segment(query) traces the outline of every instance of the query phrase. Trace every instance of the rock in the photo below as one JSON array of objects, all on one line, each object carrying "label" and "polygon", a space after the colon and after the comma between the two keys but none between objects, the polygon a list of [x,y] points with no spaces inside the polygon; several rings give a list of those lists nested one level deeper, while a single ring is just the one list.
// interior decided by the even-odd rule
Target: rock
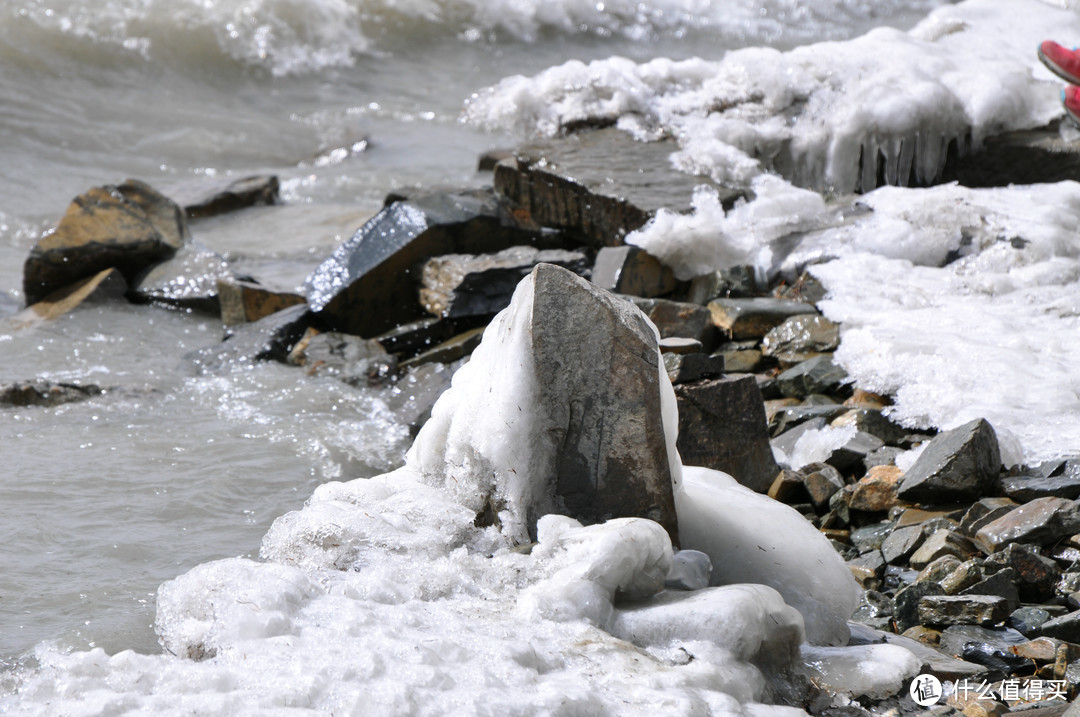
[{"label": "rock", "polygon": [[23,285],[27,304],[36,303],[53,292],[109,268],[116,268],[130,285],[147,268],[169,258],[188,240],[189,232],[180,207],[144,183],[133,179],[118,186],[95,187],[75,199],[53,232],[40,239],[31,250],[24,266]]},{"label": "rock", "polygon": [[925,566],[918,574],[915,582],[933,582],[943,586],[947,594],[949,594],[947,589],[944,584],[945,579],[954,571],[958,569],[962,563],[959,559],[952,555],[943,555]]},{"label": "rock", "polygon": [[677,288],[678,283],[671,269],[663,265],[654,257],[638,247],[624,246],[603,246],[597,253],[591,276],[593,282],[599,287],[614,293],[642,297],[654,297],[669,294]]},{"label": "rock", "polygon": [[631,297],[631,301],[656,325],[661,338],[684,338],[697,340],[701,343],[704,351],[711,351],[717,347],[719,337],[716,328],[712,323],[710,311],[699,305],[662,299],[644,299]]},{"label": "rock", "polygon": [[416,299],[419,276],[414,269],[431,257],[450,254],[480,254],[500,251],[514,245],[525,245],[546,248],[542,236],[515,223],[504,206],[488,193],[477,191],[454,194],[431,195],[391,204],[366,223],[308,277],[305,287],[306,297],[320,327],[369,338],[421,317],[425,314]]},{"label": "rock", "polygon": [[1073,499],[1080,497],[1080,470],[1075,469],[1076,463],[1072,463],[1074,468],[1061,474],[1051,476],[1029,475],[1007,476],[1000,479],[1001,492],[1017,502],[1028,502],[1037,498],[1048,497],[1055,497]]},{"label": "rock", "polygon": [[1046,621],[1039,629],[1042,636],[1050,637],[1074,643],[1080,642],[1080,610],[1058,617]]},{"label": "rock", "polygon": [[829,505],[829,501],[835,493],[843,489],[845,483],[842,475],[833,466],[821,463],[812,463],[802,468],[799,472],[802,477],[803,482],[812,503],[817,510],[822,511]]},{"label": "rock", "polygon": [[498,163],[506,159],[511,159],[515,156],[513,150],[507,149],[492,149],[484,152],[478,157],[477,171],[482,172],[492,172]]},{"label": "rock", "polygon": [[41,322],[56,319],[80,306],[122,299],[126,295],[128,284],[120,272],[112,267],[101,271],[94,275],[51,293],[43,299],[33,304],[10,319],[17,328],[25,328]]},{"label": "rock", "polygon": [[767,291],[766,281],[754,266],[740,265],[712,272],[693,278],[687,292],[687,302],[703,305],[716,298],[747,298],[759,296]]},{"label": "rock", "polygon": [[201,311],[205,313],[220,314],[220,304],[218,298],[218,283],[233,280],[233,275],[223,257],[196,242],[186,242],[173,257],[150,268],[136,279],[130,294],[135,300],[160,304],[185,309]]},{"label": "rock", "polygon": [[696,550],[679,550],[674,553],[672,566],[665,581],[665,588],[679,590],[700,590],[708,587],[712,569],[712,565],[708,555]]},{"label": "rock", "polygon": [[1020,597],[1015,582],[1017,576],[1014,570],[1010,568],[1006,568],[959,592],[958,595],[965,596],[997,596],[1005,600],[1010,614],[1020,606]]},{"label": "rock", "polygon": [[1008,619],[1010,612],[1006,599],[998,596],[976,595],[963,596],[931,595],[920,599],[918,610],[919,620],[922,624],[939,627],[958,625],[996,626]]},{"label": "rock", "polygon": [[837,404],[827,405],[810,405],[801,404],[775,411],[771,423],[773,436],[779,436],[794,427],[812,419],[821,418],[828,422],[848,411],[846,407]]},{"label": "rock", "polygon": [[778,472],[767,493],[770,498],[791,505],[809,500],[801,475],[797,472],[789,469],[783,469]]},{"label": "rock", "polygon": [[897,519],[897,527],[920,524],[925,528],[928,523],[934,522],[950,528],[958,528],[957,518],[961,517],[961,507],[951,508],[926,509],[914,508],[904,508]]},{"label": "rock", "polygon": [[21,407],[37,406],[48,407],[85,400],[105,393],[102,388],[93,384],[54,383],[42,380],[33,380],[24,382],[0,383],[0,406]]},{"label": "rock", "polygon": [[684,463],[717,469],[732,475],[738,482],[758,492],[766,493],[779,471],[768,437],[761,394],[752,376],[720,378],[691,384],[682,384],[675,387],[679,416],[678,449]]},{"label": "rock", "polygon": [[803,272],[794,282],[781,288],[777,293],[778,297],[790,301],[799,301],[815,305],[826,297],[827,291],[822,283],[809,272]]},{"label": "rock", "polygon": [[939,529],[932,533],[910,557],[909,562],[913,568],[920,569],[943,555],[952,555],[963,561],[975,553],[976,549],[970,540],[958,533],[947,529]]},{"label": "rock", "polygon": [[870,453],[883,447],[882,440],[868,433],[859,431],[840,447],[834,449],[826,461],[847,475],[858,477],[862,475],[864,468],[864,461]]},{"label": "rock", "polygon": [[333,376],[353,386],[364,387],[377,384],[391,377],[397,369],[397,359],[385,351],[377,341],[364,339],[354,336],[332,332],[322,333],[309,329],[308,333],[294,346],[288,357],[289,363],[307,368],[308,375],[328,375]]},{"label": "rock", "polygon": [[1062,572],[1054,561],[1042,555],[1032,546],[1019,543],[1011,543],[1003,550],[993,554],[987,558],[987,563],[999,565],[1015,572],[1021,599],[1027,602],[1040,602],[1053,596],[1055,586]]},{"label": "rock", "polygon": [[850,536],[851,543],[858,549],[861,554],[872,550],[880,550],[885,539],[892,533],[893,525],[891,522],[881,522],[861,527],[851,531]]},{"label": "rock", "polygon": [[761,339],[771,330],[775,328],[791,317],[804,314],[818,315],[816,308],[812,305],[797,301],[787,301],[769,298],[752,298],[748,299],[716,299],[708,303],[714,325],[733,340],[754,339]]},{"label": "rock", "polygon": [[480,343],[484,332],[484,326],[466,331],[438,344],[430,349],[400,363],[401,369],[409,369],[435,362],[442,363],[451,363],[471,354]]},{"label": "rock", "polygon": [[880,512],[888,510],[897,504],[897,492],[899,484],[903,477],[903,472],[895,466],[874,466],[854,485],[854,489],[849,506],[853,510],[872,512]]},{"label": "rock", "polygon": [[434,347],[466,329],[475,328],[471,321],[443,320],[428,317],[396,327],[389,331],[374,337],[388,352],[407,357],[416,355]]},{"label": "rock", "polygon": [[222,321],[227,328],[245,323],[253,322],[289,307],[307,303],[305,298],[298,294],[274,291],[254,282],[234,279],[219,279],[216,288]]},{"label": "rock", "polygon": [[991,554],[1013,542],[1049,544],[1080,530],[1080,507],[1075,501],[1059,498],[1040,498],[1018,507],[978,529],[974,540],[985,553]]},{"label": "rock", "polygon": [[827,425],[827,421],[824,418],[818,417],[802,423],[772,439],[771,443],[774,449],[779,451],[786,456],[790,456],[794,450],[795,446],[800,438],[808,432],[821,429]]},{"label": "rock", "polygon": [[670,337],[668,338],[661,338],[658,343],[658,347],[662,354],[676,354],[681,355],[697,353],[702,353],[702,345],[699,340],[687,338]]},{"label": "rock", "polygon": [[751,373],[758,368],[762,360],[762,353],[756,348],[721,348],[714,355],[721,357],[725,363],[725,370],[729,373]]},{"label": "rock", "polygon": [[960,526],[961,531],[972,537],[985,525],[1008,513],[1018,505],[1009,498],[991,497],[978,500],[970,506],[961,519]]},{"label": "rock", "polygon": [[539,263],[555,264],[584,277],[589,273],[588,259],[583,253],[554,249],[541,251],[533,247],[516,246],[491,254],[478,255],[452,254],[434,257],[423,264],[421,275],[420,302],[428,313],[442,318],[489,317],[508,306],[517,284]]},{"label": "rock", "polygon": [[[867,624],[878,629],[887,629],[893,610],[892,600],[882,593],[867,589],[860,598],[859,604],[852,616],[852,620],[863,624]],[[883,626],[878,625],[882,622]]]},{"label": "rock", "polygon": [[926,627],[926,626],[917,625],[904,631],[902,636],[908,638],[915,640],[926,645],[938,645],[940,640],[941,631]]},{"label": "rock", "polygon": [[919,608],[921,600],[928,596],[941,596],[944,592],[939,584],[932,582],[918,582],[905,587],[897,591],[893,599],[893,613],[897,632],[903,632],[922,622],[919,613]]},{"label": "rock", "polygon": [[940,646],[943,651],[969,661],[1008,673],[1017,668],[1030,664],[1025,658],[1019,658],[1011,651],[1012,647],[1026,643],[1028,638],[1016,631],[1008,628],[998,628],[994,629],[973,625],[955,625],[943,630]]},{"label": "rock", "polygon": [[724,362],[722,357],[698,353],[679,354],[675,353],[664,353],[663,358],[665,369],[672,384],[689,383],[709,379],[720,378],[724,373]]},{"label": "rock", "polygon": [[791,317],[769,331],[762,340],[762,353],[787,363],[798,363],[814,357],[821,353],[835,351],[839,344],[839,326],[823,316],[806,314]]},{"label": "rock", "polygon": [[785,371],[777,376],[778,387],[783,395],[788,396],[801,397],[815,393],[829,393],[836,392],[843,381],[847,380],[847,374],[843,369],[833,363],[831,356],[824,355],[803,362]]},{"label": "rock", "polygon": [[866,456],[864,460],[864,466],[868,472],[875,467],[883,466],[895,467],[895,462],[898,455],[905,451],[900,448],[887,445],[877,450],[873,451]]},{"label": "rock", "polygon": [[898,445],[904,438],[908,431],[893,423],[882,414],[880,410],[871,408],[858,408],[850,410],[832,421],[833,427],[855,426],[858,431],[868,433],[875,436],[886,444]]},{"label": "rock", "polygon": [[194,180],[167,188],[168,195],[181,206],[189,219],[199,219],[236,211],[253,206],[272,205],[278,202],[280,185],[277,177],[273,175],[254,175],[236,179],[227,178],[221,179]]},{"label": "rock", "polygon": [[1059,649],[1063,642],[1054,638],[1040,637],[1010,648],[1010,651],[1018,656],[1037,662],[1051,662],[1055,660]]},{"label": "rock", "polygon": [[202,372],[216,373],[235,365],[247,364],[260,360],[272,360],[285,362],[292,349],[310,327],[311,318],[306,304],[290,307],[251,323],[241,325],[220,345],[199,350],[188,356]]},{"label": "rock", "polygon": [[976,499],[991,491],[999,472],[1001,461],[996,435],[989,423],[982,419],[977,419],[955,429],[941,433],[934,438],[907,472],[898,492],[901,500],[928,503],[937,503],[959,500]]},{"label": "rock", "polygon": [[1028,636],[1038,635],[1042,625],[1053,617],[1046,609],[1036,606],[1024,606],[1013,611],[1007,623],[1008,627],[1012,628]]},{"label": "rock", "polygon": [[[856,568],[862,568],[868,571],[868,575],[875,584],[882,577],[885,567],[885,563],[880,550],[872,550],[847,561],[849,567]],[[864,589],[868,587],[867,585],[862,585]]]},{"label": "rock", "polygon": [[971,559],[961,563],[951,572],[939,581],[947,594],[954,595],[981,582],[985,576],[981,561],[977,559]]},{"label": "rock", "polygon": [[[538,141],[516,149],[514,160],[505,160],[497,164],[493,178],[495,191],[515,204],[537,224],[558,229],[594,248],[622,245],[626,234],[642,227],[658,209],[663,208],[678,212],[688,211],[695,187],[708,180],[677,171],[670,165],[669,154],[677,149],[675,141],[638,142],[622,131],[611,128],[575,133],[566,137]],[[743,191],[716,186],[723,202],[730,207]]]},{"label": "rock", "polygon": [[890,565],[898,565],[905,562],[919,548],[925,536],[920,526],[913,525],[900,528],[895,528],[886,539],[881,542],[881,554]]}]

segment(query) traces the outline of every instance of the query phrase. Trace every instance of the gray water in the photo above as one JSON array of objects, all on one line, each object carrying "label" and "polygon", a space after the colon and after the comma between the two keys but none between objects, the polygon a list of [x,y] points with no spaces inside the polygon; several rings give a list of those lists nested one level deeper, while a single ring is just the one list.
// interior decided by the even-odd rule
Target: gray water
[{"label": "gray water", "polygon": [[[72,648],[159,650],[151,627],[156,587],[198,563],[227,556],[257,556],[260,539],[276,516],[300,506],[318,483],[381,473],[399,464],[408,445],[409,400],[417,386],[361,390],[277,364],[237,365],[202,375],[187,355],[221,341],[222,327],[214,317],[123,304],[85,308],[50,323],[18,330],[4,318],[20,308],[22,263],[39,234],[55,223],[73,197],[90,187],[136,176],[164,190],[178,181],[265,172],[282,177],[284,206],[193,224],[194,237],[229,256],[239,267],[287,288],[298,286],[303,276],[379,207],[386,192],[400,188],[483,184],[488,178],[474,170],[479,152],[512,145],[521,138],[482,133],[458,121],[468,95],[513,73],[532,74],[569,59],[720,56],[729,48],[760,44],[787,47],[811,41],[854,36],[877,24],[910,25],[938,2],[830,2],[810,10],[795,2],[704,2],[600,3],[577,0],[517,5],[497,0],[394,3],[357,0],[245,0],[168,3],[163,0],[70,0],[52,3],[0,1],[0,382],[36,378],[97,384],[109,390],[89,401],[50,408],[1,408],[0,417],[0,666],[28,660],[34,645],[47,639]],[[352,147],[362,139],[367,148],[340,161],[330,161],[332,150]],[[446,385],[440,374],[426,390]]]}]

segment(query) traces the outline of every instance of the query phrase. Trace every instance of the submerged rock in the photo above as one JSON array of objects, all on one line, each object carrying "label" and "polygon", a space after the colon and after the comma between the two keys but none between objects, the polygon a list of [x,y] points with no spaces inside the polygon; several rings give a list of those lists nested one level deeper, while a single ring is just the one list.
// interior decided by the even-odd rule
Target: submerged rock
[{"label": "submerged rock", "polygon": [[23,382],[7,383],[0,384],[0,406],[22,407],[31,406],[41,406],[48,407],[85,400],[102,394],[104,389],[94,384],[55,383],[41,380]]},{"label": "submerged rock", "polygon": [[216,314],[220,313],[220,304],[218,298],[218,283],[234,279],[232,272],[222,256],[195,242],[186,242],[173,257],[152,267],[138,277],[130,293],[133,300],[161,304],[178,308],[191,309]]},{"label": "submerged rock", "polygon": [[234,279],[219,279],[216,289],[223,323],[227,328],[245,323],[253,322],[289,307],[307,303],[304,297],[293,293],[275,291],[254,282]]},{"label": "submerged rock", "polygon": [[397,368],[397,360],[392,356],[376,341],[333,332],[320,333],[310,329],[307,333],[293,348],[288,357],[289,362],[306,368],[308,375],[332,375],[351,385],[358,386],[374,385],[392,376]]},{"label": "submerged rock", "polygon": [[27,303],[35,303],[55,291],[108,268],[116,268],[130,284],[147,268],[173,256],[188,239],[189,234],[182,210],[177,204],[138,180],[128,180],[122,185],[95,187],[75,199],[55,229],[36,243],[24,265],[23,285]]},{"label": "submerged rock", "polygon": [[908,470],[898,492],[899,497],[903,500],[916,502],[935,503],[978,498],[991,491],[1001,467],[1001,459],[996,435],[990,424],[981,418],[937,435]]}]

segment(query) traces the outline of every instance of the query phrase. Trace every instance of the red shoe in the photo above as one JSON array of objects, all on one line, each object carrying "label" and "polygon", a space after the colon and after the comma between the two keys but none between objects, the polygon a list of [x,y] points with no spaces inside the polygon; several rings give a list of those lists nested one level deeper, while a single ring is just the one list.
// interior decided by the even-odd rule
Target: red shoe
[{"label": "red shoe", "polygon": [[1080,87],[1069,85],[1063,91],[1063,97],[1062,101],[1067,116],[1076,126],[1080,127]]},{"label": "red shoe", "polygon": [[1073,85],[1080,85],[1080,53],[1066,48],[1053,41],[1048,40],[1041,43],[1038,49],[1038,57],[1054,74]]}]

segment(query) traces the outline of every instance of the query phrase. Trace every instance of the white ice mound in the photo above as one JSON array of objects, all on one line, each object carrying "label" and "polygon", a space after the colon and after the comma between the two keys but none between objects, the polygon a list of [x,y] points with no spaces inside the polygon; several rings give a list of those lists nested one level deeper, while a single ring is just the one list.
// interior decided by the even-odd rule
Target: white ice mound
[{"label": "white ice mound", "polygon": [[554,134],[567,123],[589,120],[618,121],[620,126],[644,138],[664,133],[677,138],[681,149],[672,158],[678,168],[696,174],[708,174],[721,183],[744,185],[756,174],[770,167],[800,186],[827,187],[843,192],[876,187],[879,173],[891,184],[909,185],[911,178],[928,182],[940,173],[950,142],[963,149],[1001,131],[1041,126],[1062,113],[1058,99],[1059,82],[1039,65],[1034,49],[1044,38],[1080,36],[1080,21],[1074,12],[1030,2],[1018,13],[1014,0],[975,0],[939,8],[909,33],[881,27],[851,41],[818,43],[783,52],[759,47],[729,52],[721,61],[656,59],[639,65],[621,57],[584,64],[575,60],[528,78],[515,75],[476,95],[466,104],[466,119],[479,125],[509,127]]},{"label": "white ice mound", "polygon": [[825,537],[790,507],[749,490],[724,473],[704,468],[684,466],[682,486],[675,492],[682,546],[708,553],[713,565],[712,584],[758,583],[775,588],[787,603],[798,609],[804,618],[807,640],[816,645],[846,645],[849,634],[846,622],[855,608],[861,592],[846,565]]},{"label": "white ice mound", "polygon": [[867,697],[871,699],[882,699],[898,693],[908,681],[920,672],[923,662],[910,651],[898,645],[884,644],[872,644],[843,647],[824,647],[802,646],[801,652],[808,674],[820,684],[851,697]]}]

